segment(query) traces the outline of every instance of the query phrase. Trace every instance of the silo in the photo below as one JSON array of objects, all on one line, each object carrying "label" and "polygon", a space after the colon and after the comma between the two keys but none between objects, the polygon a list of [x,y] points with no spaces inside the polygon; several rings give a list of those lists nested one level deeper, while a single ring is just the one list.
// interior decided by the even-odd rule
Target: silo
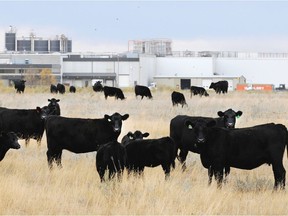
[{"label": "silo", "polygon": [[17,40],[17,51],[31,51],[31,40],[27,40],[23,39],[25,40]]},{"label": "silo", "polygon": [[72,40],[68,40],[67,43],[67,50],[65,51],[69,52],[72,52]]},{"label": "silo", "polygon": [[37,52],[48,52],[48,40],[35,40],[34,43],[34,51]]},{"label": "silo", "polygon": [[60,52],[60,40],[50,40],[50,52]]},{"label": "silo", "polygon": [[16,33],[5,33],[5,47],[7,51],[16,51]]}]

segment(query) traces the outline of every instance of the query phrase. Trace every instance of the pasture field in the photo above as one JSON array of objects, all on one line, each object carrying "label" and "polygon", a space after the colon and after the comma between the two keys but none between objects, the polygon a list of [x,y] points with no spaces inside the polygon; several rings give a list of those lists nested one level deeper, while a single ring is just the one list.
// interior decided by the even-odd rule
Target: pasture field
[{"label": "pasture field", "polygon": [[[161,167],[145,169],[143,178],[132,177],[128,178],[126,171],[121,182],[113,181],[102,184],[95,167],[95,152],[87,154],[74,154],[64,150],[62,157],[63,168],[59,170],[56,166],[51,172],[48,168],[46,154],[46,138],[45,133],[40,147],[34,139],[25,148],[24,140],[20,140],[21,148],[17,150],[9,150],[0,165],[0,192],[1,196],[0,209],[0,214],[19,215],[107,215],[188,215],[192,214],[205,215],[282,215],[288,214],[287,192],[283,191],[273,192],[274,179],[271,166],[265,165],[250,171],[232,168],[227,184],[221,189],[217,189],[214,179],[211,187],[207,186],[208,178],[206,169],[202,167],[198,154],[189,152],[187,162],[187,170],[182,172],[177,160],[175,170],[171,172],[171,177],[168,181],[164,181],[164,173]],[[224,111],[229,108],[243,111],[243,115],[237,120],[236,127],[244,127],[271,122],[280,123],[288,126],[288,92],[230,92],[226,95],[217,95],[213,92],[209,92],[210,97],[190,97],[189,91],[183,91],[189,107],[172,107],[170,95],[173,90],[153,90],[153,100],[135,98],[132,89],[124,89],[124,93],[127,99],[122,101],[112,98],[104,99],[103,93],[96,93],[90,89],[83,89],[75,94],[55,95],[48,93],[48,89],[27,89],[23,95],[16,94],[12,88],[0,91],[0,106],[11,108],[30,109],[49,104],[47,99],[53,97],[60,99],[61,115],[69,117],[94,118],[101,118],[106,114],[112,115],[115,111],[124,114],[128,113],[130,117],[123,123],[122,132],[118,141],[129,131],[139,130],[150,133],[149,138],[157,138],[169,135],[169,124],[171,119],[179,114],[210,116],[215,116],[219,110]],[[285,150],[284,159],[284,168],[288,169],[287,155]]]}]

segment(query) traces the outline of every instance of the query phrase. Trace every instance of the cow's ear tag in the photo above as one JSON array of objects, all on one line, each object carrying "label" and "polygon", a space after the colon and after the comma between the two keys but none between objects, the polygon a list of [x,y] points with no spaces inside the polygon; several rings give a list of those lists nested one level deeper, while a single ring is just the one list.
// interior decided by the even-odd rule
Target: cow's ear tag
[{"label": "cow's ear tag", "polygon": [[236,117],[237,119],[241,117],[239,116],[238,114]]},{"label": "cow's ear tag", "polygon": [[193,129],[191,124],[189,124],[188,127],[188,129],[192,130]]}]

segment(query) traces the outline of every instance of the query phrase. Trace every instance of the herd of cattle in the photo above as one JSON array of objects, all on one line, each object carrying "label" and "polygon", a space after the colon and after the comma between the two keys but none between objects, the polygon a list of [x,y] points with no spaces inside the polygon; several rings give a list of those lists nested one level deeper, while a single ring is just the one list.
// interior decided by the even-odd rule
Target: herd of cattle
[{"label": "herd of cattle", "polygon": [[[242,111],[235,111],[231,109],[217,112],[218,117],[213,117],[178,115],[170,120],[170,132],[169,136],[156,139],[143,139],[150,135],[140,131],[130,132],[123,137],[121,143],[117,141],[121,132],[122,123],[129,118],[129,114],[122,115],[117,112],[111,115],[106,114],[103,118],[97,119],[70,118],[61,116],[59,100],[51,97],[47,106],[29,110],[0,108],[0,162],[10,148],[19,149],[18,138],[25,139],[26,145],[30,138],[36,139],[40,144],[44,131],[46,132],[47,144],[47,159],[49,168],[53,169],[53,161],[57,166],[62,167],[61,161],[63,149],[77,154],[97,151],[96,158],[96,168],[102,181],[106,181],[105,172],[108,171],[108,180],[116,176],[121,177],[124,169],[128,170],[128,174],[133,173],[139,175],[143,173],[145,167],[155,167],[161,165],[165,174],[165,178],[169,178],[170,172],[175,166],[175,159],[179,159],[183,172],[186,167],[186,158],[189,151],[200,155],[201,163],[208,171],[208,183],[211,184],[213,175],[220,188],[225,178],[229,175],[231,167],[250,170],[256,168],[265,163],[272,166],[275,181],[273,189],[284,189],[286,172],[282,162],[286,146],[288,156],[288,131],[284,125],[271,123],[244,128],[235,128],[237,118],[242,115]],[[135,86],[135,96],[152,98],[149,88],[141,86]],[[99,83],[93,86],[93,91],[104,91],[105,97],[112,96],[111,92],[105,90],[113,87],[99,87]],[[191,94],[208,96],[207,92],[193,87]],[[213,84],[217,93],[226,93],[228,85],[223,88]],[[116,95],[121,99],[121,93]],[[172,100],[175,96],[173,91]]]},{"label": "herd of cattle", "polygon": [[[105,100],[109,97],[116,97],[114,98],[122,100],[126,99],[123,92],[120,88],[107,86],[102,85],[101,81],[97,81],[92,87],[93,91],[98,92],[104,92]],[[221,81],[214,83],[212,82],[209,88],[214,89],[217,94],[224,94],[228,92],[228,82],[225,80]],[[147,86],[136,85],[134,89],[135,89],[135,93],[136,97],[140,96],[142,100],[145,96],[146,97],[151,100],[153,97],[150,90]],[[176,91],[171,92],[171,97],[172,105],[174,106],[179,104],[183,107],[184,105],[188,106],[186,102],[185,96],[181,93]],[[196,95],[205,96],[209,96],[206,90],[202,87],[195,86],[191,86],[190,90],[191,94],[191,97]],[[66,91],[65,85],[58,83],[57,85],[51,84],[50,89],[50,93],[55,93],[64,94]],[[14,85],[17,93],[24,93],[25,85],[26,80],[15,80]],[[76,87],[71,85],[69,88],[69,93],[76,93]]]}]

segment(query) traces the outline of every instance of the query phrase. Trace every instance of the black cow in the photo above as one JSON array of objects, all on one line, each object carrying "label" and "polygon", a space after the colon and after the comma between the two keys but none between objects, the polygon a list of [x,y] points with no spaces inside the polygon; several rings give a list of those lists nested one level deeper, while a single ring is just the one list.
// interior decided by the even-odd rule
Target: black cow
[{"label": "black cow", "polygon": [[84,153],[96,151],[98,150],[100,146],[111,141],[117,140],[121,132],[122,122],[128,118],[130,114],[121,115],[118,113],[114,113],[112,116],[106,115],[105,114],[104,118],[98,119],[89,119],[73,118],[69,118],[58,116],[51,116],[46,119],[45,126],[47,141],[48,150],[47,153],[48,164],[50,168],[52,168],[52,164],[55,159],[58,166],[61,167],[61,162],[62,150],[65,149],[74,153]]},{"label": "black cow", "polygon": [[224,80],[223,81],[219,81],[215,83],[213,81],[210,85],[209,89],[214,89],[217,94],[221,94],[222,93],[224,94],[228,92],[228,81]]},{"label": "black cow", "polygon": [[[238,118],[242,115],[242,111],[237,111],[236,113],[233,109],[229,109],[224,112],[218,110],[218,118],[208,117],[196,116],[178,115],[170,121],[170,136],[176,143],[177,147],[180,151],[178,157],[177,157],[182,165],[184,171],[186,167],[186,158],[190,150],[195,153],[199,153],[199,150],[195,146],[196,139],[193,130],[187,130],[184,123],[188,120],[195,121],[199,119],[203,119],[207,121],[215,120],[217,124],[215,125],[218,127],[231,128],[235,128],[236,118]],[[230,174],[228,166],[226,170],[226,175]]]},{"label": "black cow", "polygon": [[185,98],[183,94],[179,92],[173,91],[171,95],[172,105],[174,106],[180,104],[182,105],[182,109],[184,105],[188,106],[188,104],[186,102]]},{"label": "black cow", "polygon": [[51,111],[48,106],[41,107],[43,108],[38,107],[35,109],[11,109],[0,107],[0,131],[9,132],[14,132],[20,139],[24,139],[27,147],[30,138],[36,139],[39,146],[44,132],[44,119],[48,116]]},{"label": "black cow", "polygon": [[142,133],[141,131],[137,130],[133,133],[132,132],[128,132],[122,139],[121,142],[123,145],[127,145],[130,141],[135,140],[141,140],[145,137],[148,137],[149,135],[149,133],[148,132]]},{"label": "black cow", "polygon": [[191,86],[190,88],[191,96],[189,97],[192,97],[192,95],[200,95],[201,98],[204,94],[204,96],[209,96],[209,95],[205,89],[206,88],[195,86]]},{"label": "black cow", "polygon": [[18,149],[20,148],[20,144],[18,143],[18,139],[15,133],[13,132],[1,132],[0,135],[0,161],[2,161],[4,159],[5,155],[10,148],[14,149]]},{"label": "black cow", "polygon": [[65,92],[65,86],[63,84],[59,83],[57,85],[57,92],[61,94],[64,94]]},{"label": "black cow", "polygon": [[152,99],[153,98],[150,90],[147,86],[136,85],[134,90],[135,90],[136,99],[138,95],[141,96],[141,100],[142,100],[144,96],[150,99]]},{"label": "black cow", "polygon": [[121,89],[119,88],[114,87],[104,86],[103,91],[104,89],[104,95],[106,100],[108,96],[113,97],[114,95],[115,99],[119,99],[124,100],[125,98],[123,93]]},{"label": "black cow", "polygon": [[271,123],[245,128],[227,130],[229,129],[214,127],[216,123],[214,120],[209,122],[201,120],[192,122],[188,119],[185,123],[188,128],[193,128],[197,142],[195,143],[200,152],[201,161],[203,166],[209,170],[208,175],[211,176],[214,174],[218,187],[221,187],[223,179],[223,170],[226,166],[249,170],[256,168],[265,163],[272,164],[275,182],[274,185],[274,189],[280,188],[284,190],[285,184],[285,178],[286,172],[282,163],[284,151],[288,144],[288,134],[287,129],[284,125]]},{"label": "black cow", "polygon": [[24,93],[25,88],[25,84],[26,80],[15,80],[13,81],[14,83],[14,88],[16,89],[16,93]]},{"label": "black cow", "polygon": [[69,92],[72,93],[76,93],[76,87],[74,86],[70,86],[69,88]]},{"label": "black cow", "polygon": [[96,157],[96,168],[100,177],[101,182],[105,181],[105,177],[104,176],[107,169],[109,170],[109,180],[111,180],[115,175],[116,172],[119,181],[122,176],[122,174],[124,170],[126,162],[126,157],[127,159],[125,147],[120,143],[115,140],[101,146],[97,152]]},{"label": "black cow", "polygon": [[165,137],[157,139],[152,139],[134,140],[129,142],[125,147],[127,155],[127,161],[126,166],[128,170],[128,174],[132,172],[142,175],[145,167],[155,167],[161,165],[164,171],[166,180],[169,177],[171,168],[175,168],[176,148],[174,141],[169,137]]},{"label": "black cow", "polygon": [[99,92],[103,91],[103,87],[101,83],[101,81],[96,81],[98,82],[94,83],[93,87],[92,87],[95,92]]},{"label": "black cow", "polygon": [[50,92],[53,93],[57,93],[57,86],[52,84],[50,86]]},{"label": "black cow", "polygon": [[59,99],[52,98],[47,100],[49,101],[47,102],[51,102],[48,105],[49,111],[50,111],[49,115],[56,115],[60,116],[61,112],[60,107],[61,106],[57,103],[61,100]]}]

